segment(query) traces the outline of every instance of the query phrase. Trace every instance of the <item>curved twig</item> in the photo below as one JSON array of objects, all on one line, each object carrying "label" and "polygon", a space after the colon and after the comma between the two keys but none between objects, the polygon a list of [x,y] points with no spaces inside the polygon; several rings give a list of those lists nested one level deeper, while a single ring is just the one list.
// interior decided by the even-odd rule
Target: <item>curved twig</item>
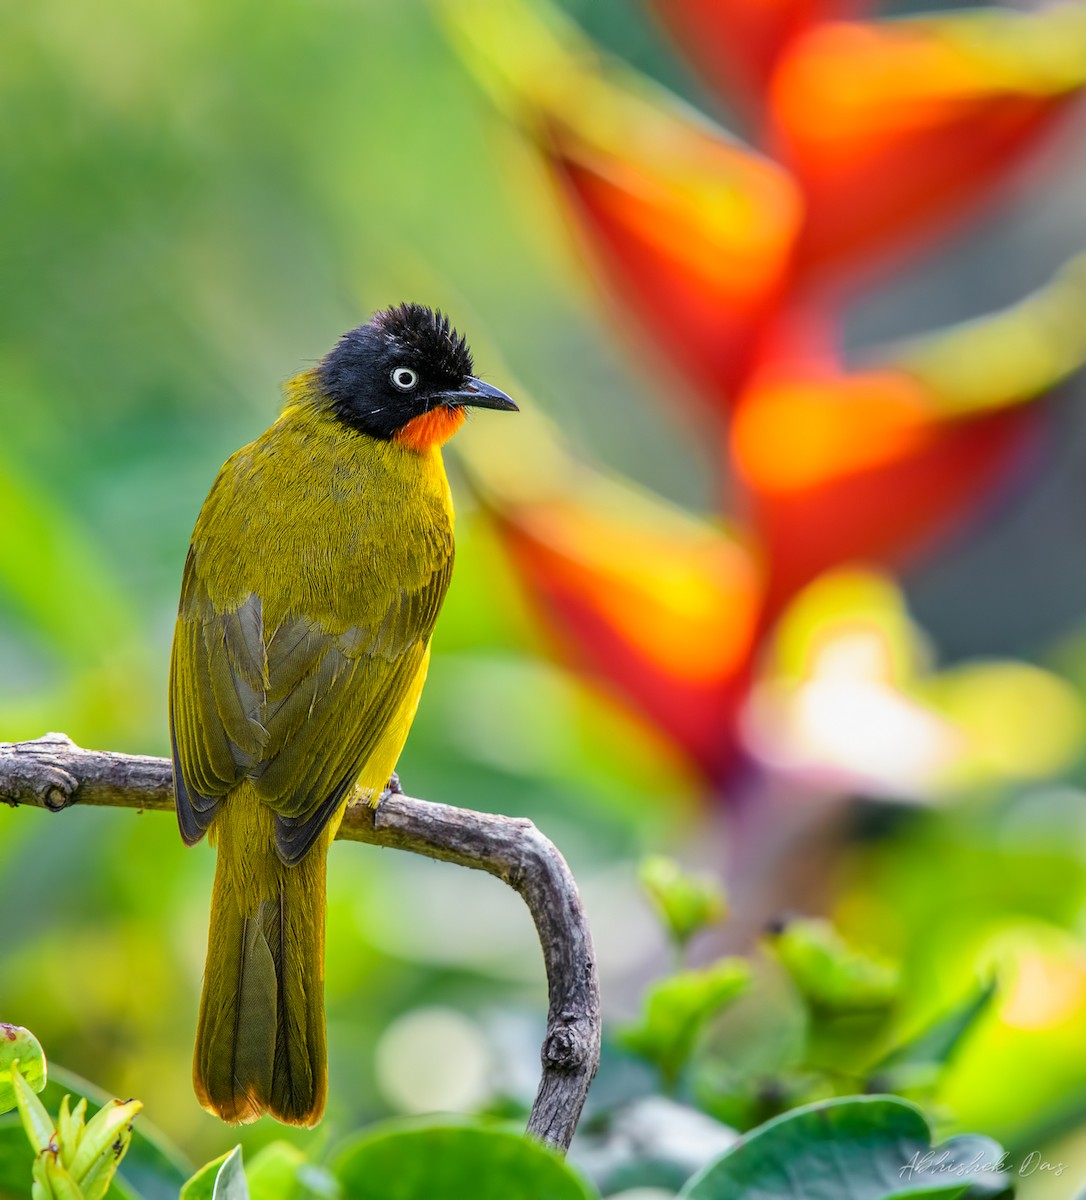
[{"label": "curved twig", "polygon": [[[526,1132],[563,1151],[569,1146],[597,1065],[600,1047],[599,992],[591,937],[574,879],[558,849],[529,821],[479,812],[388,793],[375,811],[365,805],[350,805],[336,837],[404,850],[490,872],[516,890],[528,906],[539,937],[548,978],[549,1016],[541,1054],[543,1073]],[[14,806],[25,805],[57,811],[76,804],[168,811],[174,808],[171,763],[162,758],[82,750],[63,734],[51,733],[35,741],[0,744],[0,800]]]}]

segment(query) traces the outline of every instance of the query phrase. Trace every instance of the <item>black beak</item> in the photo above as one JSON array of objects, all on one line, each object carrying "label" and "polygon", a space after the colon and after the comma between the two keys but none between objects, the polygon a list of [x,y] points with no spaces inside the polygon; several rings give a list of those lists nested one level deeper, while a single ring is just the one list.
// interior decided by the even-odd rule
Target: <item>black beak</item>
[{"label": "black beak", "polygon": [[509,411],[520,411],[511,398],[499,389],[475,377],[469,377],[460,390],[443,393],[441,398],[444,403],[462,407],[473,407]]}]

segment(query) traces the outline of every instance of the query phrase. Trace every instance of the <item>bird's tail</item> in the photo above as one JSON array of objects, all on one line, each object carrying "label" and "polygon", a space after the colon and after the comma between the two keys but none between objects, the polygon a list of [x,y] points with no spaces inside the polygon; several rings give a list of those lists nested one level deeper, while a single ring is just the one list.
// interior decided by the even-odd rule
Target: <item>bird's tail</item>
[{"label": "bird's tail", "polygon": [[329,837],[323,835],[295,866],[284,865],[274,850],[274,813],[244,784],[225,801],[212,828],[218,847],[207,956],[194,1057],[194,1087],[201,1104],[227,1122],[248,1123],[268,1112],[283,1123],[311,1127],[323,1114],[327,1084],[324,1003],[325,868]]}]

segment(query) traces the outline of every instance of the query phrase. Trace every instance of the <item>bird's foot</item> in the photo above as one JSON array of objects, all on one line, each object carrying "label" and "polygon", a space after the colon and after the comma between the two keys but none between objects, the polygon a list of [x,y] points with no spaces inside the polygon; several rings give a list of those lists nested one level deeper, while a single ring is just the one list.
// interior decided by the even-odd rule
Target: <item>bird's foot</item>
[{"label": "bird's foot", "polygon": [[385,788],[381,794],[380,799],[390,795],[404,795],[403,790],[397,772],[393,771]]}]

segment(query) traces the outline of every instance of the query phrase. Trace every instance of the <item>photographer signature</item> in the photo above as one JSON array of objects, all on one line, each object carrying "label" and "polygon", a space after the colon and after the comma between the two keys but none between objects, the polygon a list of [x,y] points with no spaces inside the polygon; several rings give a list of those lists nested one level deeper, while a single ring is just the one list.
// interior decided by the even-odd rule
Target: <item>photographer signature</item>
[{"label": "photographer signature", "polygon": [[[912,1180],[916,1175],[950,1175],[961,1177],[989,1173],[1009,1173],[1014,1167],[1008,1155],[1004,1153],[997,1159],[987,1159],[979,1152],[970,1159],[958,1160],[948,1149],[917,1153],[900,1169],[899,1178]],[[1052,1177],[1061,1177],[1066,1169],[1065,1163],[1048,1161],[1039,1151],[1033,1151],[1020,1162],[1015,1173],[1020,1177],[1046,1174]]]}]

